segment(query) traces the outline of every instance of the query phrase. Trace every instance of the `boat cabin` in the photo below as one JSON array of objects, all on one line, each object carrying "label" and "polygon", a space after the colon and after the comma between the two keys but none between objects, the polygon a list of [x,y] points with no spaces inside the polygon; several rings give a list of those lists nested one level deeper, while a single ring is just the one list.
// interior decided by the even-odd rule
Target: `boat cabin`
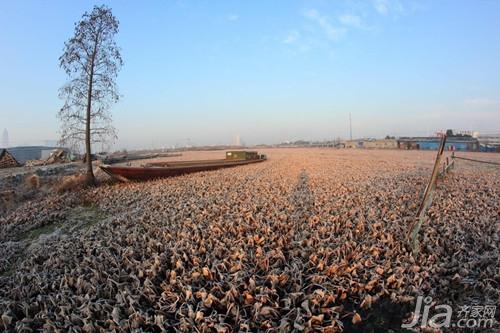
[{"label": "boat cabin", "polygon": [[227,151],[226,154],[226,160],[256,160],[260,158],[259,154],[255,151]]}]

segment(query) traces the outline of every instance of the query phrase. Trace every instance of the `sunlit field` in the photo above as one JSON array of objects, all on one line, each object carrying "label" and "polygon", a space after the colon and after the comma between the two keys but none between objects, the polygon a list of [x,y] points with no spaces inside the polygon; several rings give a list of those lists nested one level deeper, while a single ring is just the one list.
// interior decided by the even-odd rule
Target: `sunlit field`
[{"label": "sunlit field", "polygon": [[[402,322],[410,319],[417,295],[431,296],[436,302],[460,305],[473,302],[497,304],[500,298],[498,262],[500,227],[500,168],[458,160],[454,171],[438,182],[433,202],[420,233],[420,255],[415,261],[406,238],[431,172],[436,152],[386,150],[270,149],[261,151],[269,156],[266,162],[232,168],[140,183],[110,183],[95,189],[76,189],[62,193],[53,192],[25,203],[0,217],[0,330],[95,332],[113,330],[209,332],[265,331],[269,332],[310,331],[337,332],[343,330],[399,330]],[[224,158],[224,151],[183,154],[185,159]],[[461,155],[500,161],[496,154],[465,153]]]}]

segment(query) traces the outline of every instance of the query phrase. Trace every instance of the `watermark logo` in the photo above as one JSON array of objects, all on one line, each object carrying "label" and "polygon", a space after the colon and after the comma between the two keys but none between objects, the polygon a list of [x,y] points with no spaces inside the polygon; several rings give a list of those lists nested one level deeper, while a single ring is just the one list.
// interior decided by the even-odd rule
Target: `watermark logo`
[{"label": "watermark logo", "polygon": [[400,327],[410,329],[419,326],[423,328],[429,327],[434,328],[448,328],[452,327],[457,328],[478,329],[485,328],[492,328],[495,323],[495,319],[496,305],[464,305],[460,307],[458,312],[454,317],[452,306],[445,304],[436,305],[431,296],[424,297],[418,296],[413,318],[410,323],[403,323]]}]

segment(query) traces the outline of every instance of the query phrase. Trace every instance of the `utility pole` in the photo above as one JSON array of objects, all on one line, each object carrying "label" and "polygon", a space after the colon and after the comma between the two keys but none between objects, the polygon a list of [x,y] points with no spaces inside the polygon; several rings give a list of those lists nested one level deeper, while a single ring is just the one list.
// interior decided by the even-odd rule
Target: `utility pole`
[{"label": "utility pole", "polygon": [[350,137],[351,142],[352,140],[352,123],[351,116],[351,112],[349,112],[349,125]]}]

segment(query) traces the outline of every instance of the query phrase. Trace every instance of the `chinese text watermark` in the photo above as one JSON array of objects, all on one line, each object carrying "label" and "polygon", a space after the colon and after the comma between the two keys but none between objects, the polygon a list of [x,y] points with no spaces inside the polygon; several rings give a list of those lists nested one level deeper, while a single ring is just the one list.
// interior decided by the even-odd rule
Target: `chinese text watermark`
[{"label": "chinese text watermark", "polygon": [[448,328],[452,327],[457,328],[477,329],[488,328],[493,328],[496,322],[495,317],[496,305],[464,305],[459,308],[458,312],[454,315],[451,305],[441,304],[436,305],[433,301],[432,297],[428,296],[424,298],[423,296],[418,296],[413,318],[410,323],[403,323],[401,327],[409,329],[419,326],[422,328],[428,327],[435,328]]}]

